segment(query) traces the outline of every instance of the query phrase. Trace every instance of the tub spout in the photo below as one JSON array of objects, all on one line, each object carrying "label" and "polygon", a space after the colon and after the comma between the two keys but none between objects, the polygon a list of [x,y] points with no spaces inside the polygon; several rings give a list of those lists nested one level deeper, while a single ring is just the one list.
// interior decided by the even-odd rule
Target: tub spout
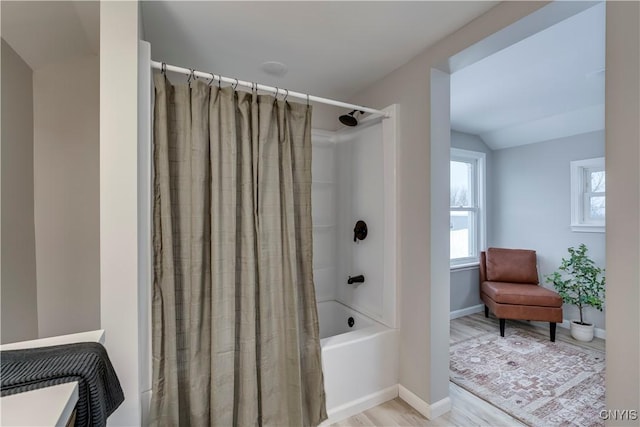
[{"label": "tub spout", "polygon": [[364,283],[365,280],[363,275],[360,275],[356,276],[349,276],[347,283],[349,284],[360,283]]}]

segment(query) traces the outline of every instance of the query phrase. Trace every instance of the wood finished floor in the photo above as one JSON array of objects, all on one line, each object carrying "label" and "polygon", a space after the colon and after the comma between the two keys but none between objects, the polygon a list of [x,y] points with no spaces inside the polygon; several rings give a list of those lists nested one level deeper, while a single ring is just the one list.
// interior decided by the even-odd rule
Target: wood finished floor
[{"label": "wood finished floor", "polygon": [[[450,383],[449,389],[452,407],[451,411],[444,415],[433,420],[428,420],[423,416],[399,398],[387,402],[332,425],[338,427],[375,426],[410,426],[420,427],[463,426],[526,426],[524,424],[497,408],[454,384]],[[482,313],[477,313],[450,321],[450,343],[454,343],[489,332],[499,333],[498,320],[491,315],[487,320]],[[605,351],[605,341],[598,338],[589,343],[579,343],[571,337],[568,330],[563,328],[557,328],[556,340],[566,341],[572,344]],[[534,325],[527,322],[506,321],[506,329],[515,327],[527,329],[539,333],[548,337],[548,323],[546,328]]]}]

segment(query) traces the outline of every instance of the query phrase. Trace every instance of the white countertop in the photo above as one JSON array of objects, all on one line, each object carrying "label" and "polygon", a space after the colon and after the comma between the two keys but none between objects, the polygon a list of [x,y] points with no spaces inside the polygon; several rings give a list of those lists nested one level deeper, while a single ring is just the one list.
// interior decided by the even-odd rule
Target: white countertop
[{"label": "white countertop", "polygon": [[[0,398],[0,426],[66,426],[78,400],[78,382],[73,382],[20,393]],[[104,330],[92,331],[7,344],[0,345],[0,350],[14,350],[18,349],[42,347],[80,342],[95,342],[104,343]]]},{"label": "white countertop", "polygon": [[31,391],[3,397],[0,400],[1,413],[0,422],[1,426],[66,426],[78,400],[78,382],[71,382],[63,384],[47,387]]},{"label": "white countertop", "polygon": [[104,330],[96,330],[92,331],[56,336],[32,340],[0,345],[0,351],[32,348],[43,347],[66,344],[84,342],[98,342],[104,345]]}]

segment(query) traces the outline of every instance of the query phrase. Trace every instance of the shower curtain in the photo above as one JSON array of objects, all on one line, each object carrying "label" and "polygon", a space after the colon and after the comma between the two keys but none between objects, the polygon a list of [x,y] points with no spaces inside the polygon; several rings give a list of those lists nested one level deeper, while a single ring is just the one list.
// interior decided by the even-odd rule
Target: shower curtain
[{"label": "shower curtain", "polygon": [[152,316],[153,386],[151,409],[151,424],[165,426],[297,426],[318,425],[326,416],[319,332],[312,268],[311,175],[311,106],[277,100],[272,96],[243,92],[195,81],[188,85],[172,85],[163,74],[155,74],[153,243],[154,249],[154,284]]}]

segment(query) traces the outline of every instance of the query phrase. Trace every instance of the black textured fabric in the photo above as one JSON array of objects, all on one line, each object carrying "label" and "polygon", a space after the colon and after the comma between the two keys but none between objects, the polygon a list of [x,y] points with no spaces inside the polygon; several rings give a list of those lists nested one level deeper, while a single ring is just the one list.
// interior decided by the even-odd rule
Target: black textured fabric
[{"label": "black textured fabric", "polygon": [[1,396],[5,396],[59,384],[77,381],[79,385],[79,399],[76,407],[77,411],[75,426],[101,427],[106,425],[106,420],[124,400],[124,395],[117,376],[104,347],[100,343],[89,342],[28,349],[0,351],[0,360]]}]

